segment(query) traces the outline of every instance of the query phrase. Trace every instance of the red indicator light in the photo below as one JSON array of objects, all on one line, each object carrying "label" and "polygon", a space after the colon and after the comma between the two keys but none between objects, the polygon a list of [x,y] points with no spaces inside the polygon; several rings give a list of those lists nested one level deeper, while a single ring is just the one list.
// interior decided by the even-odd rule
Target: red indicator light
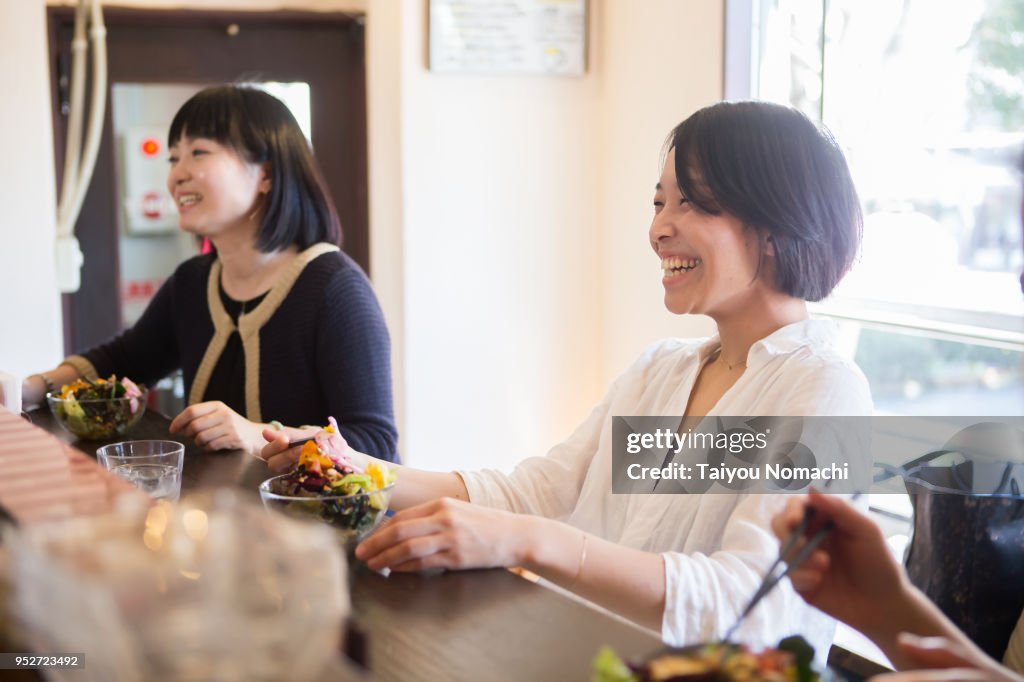
[{"label": "red indicator light", "polygon": [[160,150],[160,144],[156,139],[148,138],[142,142],[141,147],[142,152],[145,156],[150,157],[156,156]]}]

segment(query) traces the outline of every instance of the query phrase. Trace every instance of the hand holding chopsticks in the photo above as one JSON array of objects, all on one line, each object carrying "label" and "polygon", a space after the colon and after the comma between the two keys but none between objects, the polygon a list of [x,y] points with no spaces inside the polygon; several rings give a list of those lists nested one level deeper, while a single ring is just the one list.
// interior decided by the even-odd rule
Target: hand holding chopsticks
[{"label": "hand holding chopsticks", "polygon": [[[780,549],[779,556],[767,571],[760,585],[733,625],[728,629],[721,640],[728,642],[739,626],[765,596],[771,592],[779,583],[802,564],[821,544],[835,527],[833,519],[827,519],[800,548],[796,549],[799,542],[803,540],[816,514],[814,507],[807,505],[804,509],[803,517],[800,523],[790,534]],[[855,501],[861,493],[857,493],[852,497]]]},{"label": "hand holding chopsticks", "polygon": [[812,606],[868,635],[891,630],[902,620],[899,611],[905,607],[907,593],[913,591],[900,562],[888,545],[884,534],[875,521],[843,497],[812,491],[808,496],[793,496],[787,502],[786,508],[772,519],[772,530],[782,543],[787,543],[802,522],[807,507],[811,507],[818,522],[830,521],[834,527],[828,539],[788,574],[796,593]]}]

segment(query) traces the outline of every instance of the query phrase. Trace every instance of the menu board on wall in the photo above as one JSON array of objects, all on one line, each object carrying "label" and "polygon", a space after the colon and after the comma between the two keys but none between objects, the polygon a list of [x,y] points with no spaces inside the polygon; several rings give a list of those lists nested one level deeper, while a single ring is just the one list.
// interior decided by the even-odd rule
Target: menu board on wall
[{"label": "menu board on wall", "polygon": [[586,0],[429,0],[429,66],[432,71],[452,73],[490,73],[584,75],[586,64]]}]

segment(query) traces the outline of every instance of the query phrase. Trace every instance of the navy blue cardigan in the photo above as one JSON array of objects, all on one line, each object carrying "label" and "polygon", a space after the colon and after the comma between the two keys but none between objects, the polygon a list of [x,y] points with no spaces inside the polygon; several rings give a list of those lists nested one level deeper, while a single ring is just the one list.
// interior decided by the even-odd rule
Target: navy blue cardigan
[{"label": "navy blue cardigan", "polygon": [[[270,299],[271,316],[259,327],[245,352],[259,356],[251,360],[258,385],[245,387],[253,407],[244,416],[255,421],[277,420],[288,426],[325,425],[328,415],[336,418],[343,436],[356,450],[397,462],[397,432],[393,417],[389,336],[377,299],[365,274],[347,255],[335,249],[309,259],[291,285],[275,295],[273,288],[256,312]],[[219,300],[219,282],[210,282],[217,256],[210,254],[185,260],[160,289],[135,326],[70,361],[80,367],[84,358],[101,377],[114,373],[151,385],[177,368],[182,369],[189,402],[200,401],[210,388],[204,385],[198,398],[192,384],[199,378],[202,384],[220,373],[210,371],[218,359],[214,319],[234,327]],[[214,390],[223,395],[223,386]]]}]

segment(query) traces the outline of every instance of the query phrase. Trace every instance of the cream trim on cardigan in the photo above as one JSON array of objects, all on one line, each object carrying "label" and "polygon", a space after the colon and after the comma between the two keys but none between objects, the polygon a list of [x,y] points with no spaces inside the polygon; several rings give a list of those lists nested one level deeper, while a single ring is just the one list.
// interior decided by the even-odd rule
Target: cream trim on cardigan
[{"label": "cream trim on cardigan", "polygon": [[86,358],[80,355],[73,355],[64,359],[60,364],[66,364],[72,366],[79,374],[79,376],[94,380],[98,378],[98,374],[93,364]]},{"label": "cream trim on cardigan", "polygon": [[[261,302],[252,310],[240,316],[237,327],[242,342],[245,361],[245,378],[246,418],[252,421],[261,422],[259,375],[260,357],[260,346],[259,331],[283,302],[305,267],[318,256],[340,250],[336,245],[324,243],[318,243],[301,252],[282,274]],[[207,300],[214,327],[214,333],[198,368],[189,393],[189,405],[201,402],[217,362],[236,327],[224,308],[219,292],[220,284],[221,262],[215,259],[210,271],[207,287]]]}]

